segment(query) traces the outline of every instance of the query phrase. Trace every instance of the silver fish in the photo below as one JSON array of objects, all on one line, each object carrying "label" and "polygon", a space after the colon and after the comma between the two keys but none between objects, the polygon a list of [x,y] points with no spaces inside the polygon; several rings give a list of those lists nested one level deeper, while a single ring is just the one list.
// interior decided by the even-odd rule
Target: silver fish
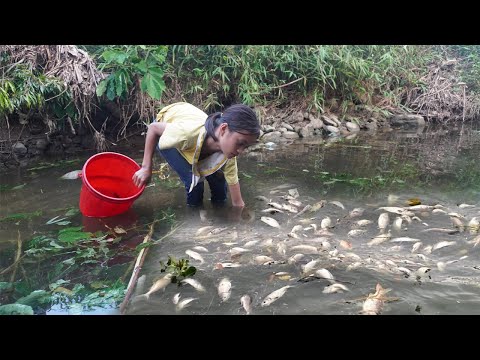
[{"label": "silver fish", "polygon": [[274,219],[269,217],[262,216],[261,219],[261,221],[273,227],[280,228],[280,226],[278,222]]},{"label": "silver fish", "polygon": [[167,273],[167,274],[155,282],[149,290],[144,296],[148,299],[152,293],[156,292],[162,289],[164,289],[171,283],[172,277],[173,276],[171,273]]},{"label": "silver fish", "polygon": [[217,288],[218,292],[218,294],[222,300],[222,302],[224,302],[228,300],[230,298],[231,294],[231,289],[232,285],[229,279],[225,277],[220,282]]},{"label": "silver fish", "polygon": [[266,297],[261,304],[262,307],[268,306],[272,304],[272,303],[276,301],[284,295],[288,289],[292,287],[291,285],[288,285],[274,291],[268,295]]},{"label": "silver fish", "polygon": [[251,297],[247,294],[246,294],[241,297],[240,302],[246,312],[247,315],[251,314],[252,310],[252,301]]},{"label": "silver fish", "polygon": [[205,292],[206,290],[204,286],[200,284],[201,283],[196,280],[191,278],[188,278],[184,279],[180,282],[188,284],[195,288],[197,291],[201,292]]},{"label": "silver fish", "polygon": [[189,249],[185,251],[186,254],[194,259],[198,261],[202,264],[204,263],[204,260],[202,256],[198,253],[192,250]]},{"label": "silver fish", "polygon": [[180,301],[179,301],[176,307],[176,311],[180,311],[184,308],[188,306],[191,302],[197,299],[198,298],[187,298]]}]

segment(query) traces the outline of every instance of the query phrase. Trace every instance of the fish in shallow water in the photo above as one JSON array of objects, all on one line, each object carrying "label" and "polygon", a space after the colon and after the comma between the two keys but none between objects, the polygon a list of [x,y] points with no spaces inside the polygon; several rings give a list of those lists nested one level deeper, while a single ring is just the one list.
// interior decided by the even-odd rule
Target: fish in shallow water
[{"label": "fish in shallow water", "polygon": [[146,294],[142,295],[145,296],[148,300],[150,296],[150,295],[162,289],[165,289],[171,282],[173,274],[169,273],[164,276],[155,282]]},{"label": "fish in shallow water", "polygon": [[376,284],[376,292],[372,294],[369,294],[367,298],[363,304],[361,314],[368,315],[379,315],[383,309],[384,303],[386,299],[385,295],[392,289],[384,289],[380,284]]},{"label": "fish in shallow water", "polygon": [[262,307],[268,306],[272,304],[272,303],[276,301],[284,295],[288,289],[292,287],[291,285],[288,285],[274,291],[265,297],[265,298],[261,304]]},{"label": "fish in shallow water", "polygon": [[232,285],[229,279],[225,277],[220,282],[217,288],[218,292],[218,294],[222,300],[222,302],[224,302],[228,300],[230,298],[231,294],[231,289]]},{"label": "fish in shallow water", "polygon": [[251,314],[252,310],[252,301],[251,297],[247,294],[246,294],[241,297],[240,302],[246,312],[247,315]]}]

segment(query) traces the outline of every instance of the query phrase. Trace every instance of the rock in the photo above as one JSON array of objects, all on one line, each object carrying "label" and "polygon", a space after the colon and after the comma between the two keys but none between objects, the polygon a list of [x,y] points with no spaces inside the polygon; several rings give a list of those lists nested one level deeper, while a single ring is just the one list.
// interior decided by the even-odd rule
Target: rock
[{"label": "rock", "polygon": [[339,134],[340,130],[338,128],[334,126],[327,125],[323,128],[327,131],[334,134]]},{"label": "rock", "polygon": [[285,128],[290,131],[294,131],[294,128],[290,125],[284,122],[283,122],[279,125],[284,128]]},{"label": "rock", "polygon": [[272,132],[267,133],[262,137],[262,141],[266,142],[270,141],[274,142],[278,141],[281,137],[281,132],[279,131],[274,131]]},{"label": "rock", "polygon": [[395,126],[425,126],[425,121],[423,117],[419,115],[403,114],[399,115],[394,115],[389,119],[390,125]]},{"label": "rock", "polygon": [[35,146],[37,150],[44,151],[46,149],[49,143],[47,139],[38,139],[36,142]]},{"label": "rock", "polygon": [[25,155],[27,152],[28,151],[24,144],[20,142],[16,142],[12,147],[12,151],[17,155]]},{"label": "rock", "polygon": [[287,139],[298,139],[299,137],[299,135],[295,132],[288,131],[288,132],[283,133],[283,135],[282,136]]},{"label": "rock", "polygon": [[346,122],[346,124],[345,125],[350,132],[356,132],[360,131],[360,127],[355,123],[351,122]]},{"label": "rock", "polygon": [[323,121],[317,118],[313,118],[313,120],[311,120],[310,125],[312,125],[314,129],[320,129],[324,127],[324,125]]},{"label": "rock", "polygon": [[338,126],[338,123],[328,117],[324,115],[323,116],[322,114],[321,119],[325,124],[333,126]]},{"label": "rock", "polygon": [[300,129],[298,133],[301,136],[299,137],[307,138],[305,137],[310,137],[314,135],[314,127],[310,124],[308,124]]}]

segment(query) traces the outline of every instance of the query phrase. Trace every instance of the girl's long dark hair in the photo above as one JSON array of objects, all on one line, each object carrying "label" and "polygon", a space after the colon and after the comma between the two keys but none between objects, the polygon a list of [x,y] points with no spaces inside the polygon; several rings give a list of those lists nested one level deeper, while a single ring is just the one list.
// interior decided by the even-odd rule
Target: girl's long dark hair
[{"label": "girl's long dark hair", "polygon": [[223,113],[217,112],[209,115],[205,123],[207,135],[212,137],[215,141],[219,141],[215,135],[215,130],[221,123],[227,123],[230,131],[234,131],[239,133],[260,136],[260,124],[254,111],[249,106],[242,104],[236,104],[227,108]]}]

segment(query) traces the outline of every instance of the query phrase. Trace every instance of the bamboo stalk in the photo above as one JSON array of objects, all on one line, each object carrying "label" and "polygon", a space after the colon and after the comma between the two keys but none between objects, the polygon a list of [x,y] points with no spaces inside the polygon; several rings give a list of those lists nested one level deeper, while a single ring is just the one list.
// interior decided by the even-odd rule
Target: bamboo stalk
[{"label": "bamboo stalk", "polygon": [[[120,307],[120,312],[122,315],[125,313],[126,307],[128,304],[139,275],[141,269],[146,255],[148,251],[148,247],[143,247],[138,256],[129,282],[127,288],[127,292],[123,302]],[[153,233],[154,227],[156,220],[151,225],[148,233],[141,244],[145,244],[151,241],[151,237]]]}]

